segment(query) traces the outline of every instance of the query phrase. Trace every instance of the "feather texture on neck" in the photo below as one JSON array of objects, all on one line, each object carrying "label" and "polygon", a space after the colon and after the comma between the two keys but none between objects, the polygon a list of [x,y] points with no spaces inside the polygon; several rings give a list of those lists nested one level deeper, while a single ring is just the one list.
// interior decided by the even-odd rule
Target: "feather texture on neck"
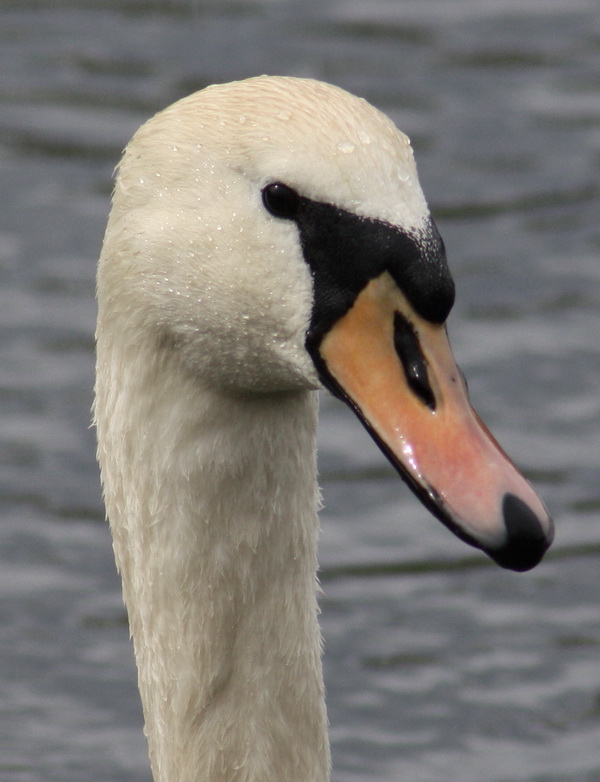
[{"label": "feather texture on neck", "polygon": [[97,408],[114,411],[98,420],[107,504],[135,649],[153,769],[156,781],[203,780],[229,782],[273,779],[274,768],[282,779],[327,780],[329,764],[315,592],[318,492],[315,475],[316,392],[310,391],[228,396],[202,389],[173,355],[136,348],[135,369],[124,355],[99,351],[98,361],[107,363],[97,388]]}]

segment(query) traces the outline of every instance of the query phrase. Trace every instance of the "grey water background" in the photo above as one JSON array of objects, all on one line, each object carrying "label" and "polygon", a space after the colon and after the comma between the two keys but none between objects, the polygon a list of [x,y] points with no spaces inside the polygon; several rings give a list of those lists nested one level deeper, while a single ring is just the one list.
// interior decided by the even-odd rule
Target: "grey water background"
[{"label": "grey water background", "polygon": [[459,297],[449,325],[455,353],[469,380],[473,403],[544,497],[558,523],[553,553],[537,570],[523,575],[504,572],[458,541],[418,505],[350,414],[331,398],[323,397],[319,460],[325,505],[322,515],[322,620],[335,781],[340,782],[593,782],[600,777],[600,5],[593,0],[114,0],[1,0],[0,19],[0,778],[4,782],[146,782],[150,779],[126,621],[102,509],[89,418],[93,377],[94,272],[109,204],[112,170],[131,133],[151,114],[190,91],[210,84],[265,72],[309,76],[331,81],[365,97],[385,111],[412,137],[424,189],[447,246]]}]

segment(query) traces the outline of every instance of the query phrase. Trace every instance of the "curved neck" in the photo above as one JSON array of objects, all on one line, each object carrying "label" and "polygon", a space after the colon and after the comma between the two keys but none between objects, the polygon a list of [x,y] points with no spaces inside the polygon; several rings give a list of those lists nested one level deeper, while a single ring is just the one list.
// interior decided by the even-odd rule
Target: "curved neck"
[{"label": "curved neck", "polygon": [[98,381],[96,409],[100,459],[107,506],[135,650],[153,772],[156,782],[323,782],[328,778],[329,762],[316,601],[317,488],[315,462],[316,400],[314,391],[232,398],[199,391],[195,381],[162,366],[135,373],[125,360],[119,364],[123,375]]}]

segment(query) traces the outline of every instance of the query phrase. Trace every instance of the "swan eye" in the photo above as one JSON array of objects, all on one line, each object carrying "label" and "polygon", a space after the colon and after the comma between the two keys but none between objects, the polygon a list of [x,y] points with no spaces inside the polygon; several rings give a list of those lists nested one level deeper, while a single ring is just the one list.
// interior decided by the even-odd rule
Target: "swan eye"
[{"label": "swan eye", "polygon": [[300,198],[297,192],[293,189],[284,184],[276,182],[265,186],[262,191],[263,202],[267,210],[274,216],[291,219],[295,217],[298,211],[300,203]]}]

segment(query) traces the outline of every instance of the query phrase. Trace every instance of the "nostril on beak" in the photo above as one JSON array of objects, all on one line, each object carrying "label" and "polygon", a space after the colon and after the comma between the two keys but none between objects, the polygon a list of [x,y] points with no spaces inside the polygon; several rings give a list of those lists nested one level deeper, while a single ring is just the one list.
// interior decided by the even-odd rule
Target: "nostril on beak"
[{"label": "nostril on beak", "polygon": [[416,333],[410,322],[397,311],[394,316],[394,344],[396,352],[402,364],[407,382],[414,394],[433,412],[436,408],[436,399],[430,384],[427,369],[427,363],[422,353]]},{"label": "nostril on beak", "polygon": [[502,567],[520,572],[526,571],[534,567],[539,563],[552,541],[553,537],[553,527],[546,534],[538,517],[526,503],[514,494],[506,493],[503,498],[502,509],[506,532],[506,540],[502,547],[493,551],[488,551],[489,555]]}]

